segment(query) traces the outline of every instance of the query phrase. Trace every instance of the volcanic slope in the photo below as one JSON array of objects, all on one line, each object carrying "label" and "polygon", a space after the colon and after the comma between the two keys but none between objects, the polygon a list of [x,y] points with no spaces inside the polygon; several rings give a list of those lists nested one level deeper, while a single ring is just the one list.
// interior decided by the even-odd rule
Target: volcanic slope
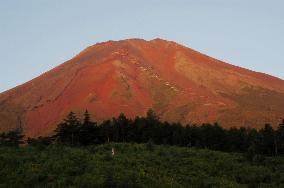
[{"label": "volcanic slope", "polygon": [[49,135],[55,128],[57,123],[71,110],[81,115],[85,109],[89,110],[95,120],[100,121],[125,113],[129,118],[138,115],[144,115],[150,107],[159,115],[162,120],[171,121],[178,121],[182,123],[189,123],[218,122],[225,127],[233,127],[248,126],[258,128],[268,121],[276,126],[284,116],[284,81],[280,79],[264,74],[255,72],[225,63],[173,42],[157,39],[149,41],[138,39],[130,39],[119,41],[110,41],[96,44],[87,48],[72,59],[34,79],[24,84],[0,94],[0,132],[21,127],[26,135],[30,136]]}]

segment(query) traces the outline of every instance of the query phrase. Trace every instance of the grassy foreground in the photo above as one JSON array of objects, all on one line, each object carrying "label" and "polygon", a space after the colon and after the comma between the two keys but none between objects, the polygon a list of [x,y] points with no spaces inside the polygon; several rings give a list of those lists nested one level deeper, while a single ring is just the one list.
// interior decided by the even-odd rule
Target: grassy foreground
[{"label": "grassy foreground", "polygon": [[[92,146],[85,148],[74,148],[63,146],[52,145],[44,149],[39,149],[31,147],[17,148],[0,148],[0,187],[80,187],[84,188],[91,187],[171,187],[175,188],[182,187],[274,187],[284,187],[284,158],[264,158],[259,162],[249,162],[242,154],[226,153],[199,149],[168,146],[151,146],[143,144],[118,144],[114,143],[97,146]],[[111,157],[111,148],[115,147],[115,156]]]}]

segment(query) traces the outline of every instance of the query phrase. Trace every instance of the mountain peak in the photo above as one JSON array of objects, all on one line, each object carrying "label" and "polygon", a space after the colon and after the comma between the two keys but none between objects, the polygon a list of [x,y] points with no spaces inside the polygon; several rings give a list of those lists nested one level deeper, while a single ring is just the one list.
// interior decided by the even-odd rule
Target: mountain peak
[{"label": "mountain peak", "polygon": [[117,41],[109,41],[96,44],[87,48],[75,57],[43,75],[0,95],[0,131],[21,127],[27,136],[36,136],[49,134],[53,131],[56,125],[68,112],[73,111],[81,115],[87,108],[97,121],[102,121],[123,113],[130,117],[134,117],[138,115],[144,115],[149,108],[154,109],[163,121],[178,121],[183,123],[194,122],[192,123],[218,122],[225,127],[243,126],[262,127],[264,122],[269,122],[275,125],[283,119],[284,105],[284,81],[264,74],[258,73],[224,63],[171,41],[158,38],[148,41],[141,39],[128,39]]}]

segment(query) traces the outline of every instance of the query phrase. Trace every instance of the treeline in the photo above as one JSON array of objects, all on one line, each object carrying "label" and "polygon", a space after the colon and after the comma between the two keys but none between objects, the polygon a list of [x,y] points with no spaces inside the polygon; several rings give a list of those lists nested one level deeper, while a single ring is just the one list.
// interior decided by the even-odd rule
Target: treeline
[{"label": "treeline", "polygon": [[[109,142],[125,142],[144,143],[151,142],[157,144],[173,145],[191,147],[205,148],[215,150],[230,152],[246,152],[250,154],[274,155],[284,155],[284,121],[274,130],[270,124],[266,124],[263,128],[258,130],[253,128],[236,128],[224,129],[217,123],[213,124],[189,125],[184,126],[179,123],[162,122],[152,110],[148,110],[146,117],[137,117],[134,119],[129,119],[122,113],[118,117],[107,120],[100,124],[90,119],[90,115],[87,110],[82,121],[77,117],[75,113],[71,112],[66,117],[57,127],[53,136],[49,137],[30,138],[26,141],[32,145],[48,145],[52,143],[57,143],[74,146],[84,146],[97,144],[101,144]],[[1,137],[0,142],[1,145]]]},{"label": "treeline", "polygon": [[21,130],[20,129],[16,129],[18,130],[8,132],[6,133],[0,133],[0,146],[17,147],[20,145],[26,143],[23,141],[24,135],[21,134]]}]

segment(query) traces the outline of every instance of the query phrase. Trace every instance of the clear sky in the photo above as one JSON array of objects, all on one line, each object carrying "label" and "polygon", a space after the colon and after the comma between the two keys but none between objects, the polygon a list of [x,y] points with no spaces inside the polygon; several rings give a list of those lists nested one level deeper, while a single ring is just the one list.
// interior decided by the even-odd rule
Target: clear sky
[{"label": "clear sky", "polygon": [[284,79],[284,0],[139,0],[16,0],[0,0],[0,92],[4,91],[29,80],[54,67],[73,57],[86,47],[95,43],[110,40],[116,40],[130,38],[142,38],[147,40],[155,38],[161,38],[178,42],[201,52],[229,63],[276,76]]}]

